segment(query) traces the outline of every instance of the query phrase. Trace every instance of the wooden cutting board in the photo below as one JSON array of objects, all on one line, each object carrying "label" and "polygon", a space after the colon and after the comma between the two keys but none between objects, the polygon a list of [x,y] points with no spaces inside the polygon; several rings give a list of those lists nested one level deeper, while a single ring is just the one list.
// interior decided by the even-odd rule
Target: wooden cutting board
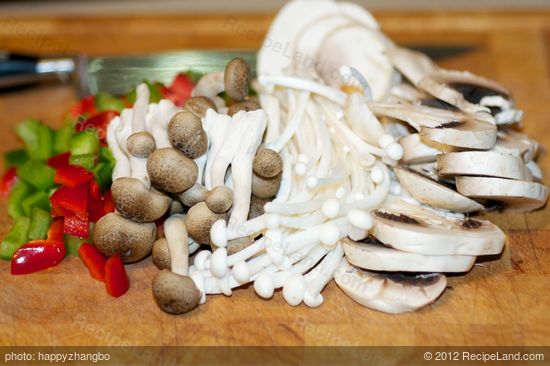
[{"label": "wooden cutting board", "polygon": [[[131,290],[119,300],[108,296],[101,283],[92,279],[78,258],[68,258],[55,268],[27,276],[10,276],[8,262],[0,262],[0,345],[395,345],[550,345],[550,248],[550,208],[529,214],[492,214],[487,216],[507,232],[507,246],[501,256],[482,261],[468,275],[449,277],[449,288],[436,303],[412,314],[388,315],[367,309],[353,302],[332,283],[324,291],[325,304],[315,309],[287,306],[279,292],[269,301],[259,299],[250,288],[236,290],[232,297],[211,296],[205,305],[184,316],[170,316],[158,310],[151,296],[151,280],[156,271],[150,259],[127,267],[131,281]],[[443,66],[470,70],[498,80],[513,91],[519,107],[526,111],[525,131],[550,148],[550,111],[549,40],[546,25],[550,23],[550,13],[497,14],[380,14],[381,26],[399,43],[468,44],[478,46],[476,51],[441,61]],[[85,19],[15,19],[4,19],[0,26],[0,47],[44,53],[50,51],[87,52],[91,54],[126,53],[186,48],[258,48],[271,16],[178,18],[164,17]],[[76,97],[68,86],[47,86],[0,95],[0,152],[19,146],[12,131],[14,124],[27,117],[37,117],[54,126]],[[10,226],[3,199],[0,203],[0,235],[4,235]],[[546,175],[550,175],[550,159],[545,155],[539,160]],[[230,27],[227,21],[236,21],[241,28]]]}]

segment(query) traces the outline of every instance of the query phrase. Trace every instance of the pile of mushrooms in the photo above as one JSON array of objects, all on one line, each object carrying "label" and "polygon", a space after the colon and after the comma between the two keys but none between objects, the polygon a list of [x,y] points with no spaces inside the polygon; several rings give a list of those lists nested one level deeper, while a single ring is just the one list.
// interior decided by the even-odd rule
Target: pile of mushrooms
[{"label": "pile of mushrooms", "polygon": [[[334,278],[338,286],[355,301],[374,310],[396,313],[415,310],[436,300],[446,288],[446,273],[464,273],[470,270],[479,256],[500,254],[506,237],[496,225],[469,215],[496,208],[526,212],[545,205],[549,189],[540,183],[541,173],[535,161],[539,148],[535,141],[516,131],[524,114],[515,108],[510,92],[497,83],[466,72],[439,69],[427,56],[395,46],[380,30],[371,15],[357,5],[326,0],[295,0],[286,4],[273,23],[258,56],[257,79],[251,82],[259,97],[250,97],[251,69],[240,57],[230,61],[224,71],[203,75],[182,110],[166,100],[150,104],[147,85],[138,85],[136,104],[111,121],[106,137],[116,160],[112,191],[116,212],[100,219],[93,230],[97,247],[107,255],[120,254],[128,264],[152,254],[153,261],[160,270],[153,280],[153,297],[161,309],[172,314],[186,313],[205,301],[208,294],[231,295],[234,289],[250,283],[261,298],[271,298],[279,288],[288,305],[321,306],[323,288]],[[287,45],[287,53],[274,46],[275,41]]]}]

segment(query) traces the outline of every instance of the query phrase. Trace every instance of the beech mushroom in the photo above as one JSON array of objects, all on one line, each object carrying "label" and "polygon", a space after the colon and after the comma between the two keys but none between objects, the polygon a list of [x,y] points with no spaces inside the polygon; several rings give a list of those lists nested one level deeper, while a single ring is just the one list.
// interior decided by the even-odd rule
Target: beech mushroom
[{"label": "beech mushroom", "polygon": [[109,213],[101,218],[94,226],[93,233],[94,243],[101,252],[108,257],[116,254],[121,256],[122,260],[126,263],[136,262],[150,254],[156,237],[156,225],[153,223],[137,223],[124,218],[120,215],[113,213]]},{"label": "beech mushroom", "polygon": [[151,222],[156,220],[165,214],[169,208],[172,200],[168,196],[154,192],[146,188],[141,181],[136,179],[123,177],[115,180],[112,185],[111,189],[113,198],[113,202],[119,213],[128,219],[138,222]]},{"label": "beech mushroom", "polygon": [[214,102],[209,98],[205,96],[196,96],[188,99],[185,103],[184,108],[195,115],[197,117],[201,119],[205,117],[208,109],[212,109],[217,112],[217,108]]},{"label": "beech mushroom", "polygon": [[188,158],[195,159],[203,155],[206,151],[208,147],[208,140],[207,135],[202,126],[201,120],[191,112],[183,111],[176,114],[170,121],[168,127],[168,136],[172,145]]},{"label": "beech mushroom", "polygon": [[173,148],[156,149],[150,156],[147,162],[147,170],[153,186],[163,191],[171,193],[180,193],[192,187],[196,181],[198,173],[198,169],[196,163]]}]

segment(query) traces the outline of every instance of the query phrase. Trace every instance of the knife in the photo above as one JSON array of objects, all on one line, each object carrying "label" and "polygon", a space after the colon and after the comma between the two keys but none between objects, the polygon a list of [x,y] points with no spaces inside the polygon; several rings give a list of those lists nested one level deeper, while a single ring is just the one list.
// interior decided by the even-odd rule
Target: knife
[{"label": "knife", "polygon": [[[0,90],[4,90],[45,81],[57,80],[63,82],[72,82],[81,96],[105,92],[117,95],[125,94],[143,80],[153,80],[168,84],[180,72],[192,71],[200,73],[206,73],[222,70],[228,61],[238,56],[243,58],[254,67],[256,60],[256,52],[248,50],[214,51],[199,51],[184,51],[135,56],[86,58],[86,56],[40,58],[23,55],[18,55],[0,51]],[[466,46],[407,45],[407,47],[425,53],[436,61],[473,51],[476,47]]]}]

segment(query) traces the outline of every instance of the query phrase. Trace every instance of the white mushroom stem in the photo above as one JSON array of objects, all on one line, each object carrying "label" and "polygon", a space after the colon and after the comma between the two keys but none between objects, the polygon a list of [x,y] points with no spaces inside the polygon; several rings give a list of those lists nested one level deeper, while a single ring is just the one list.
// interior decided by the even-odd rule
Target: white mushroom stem
[{"label": "white mushroom stem", "polygon": [[130,176],[130,166],[128,158],[124,152],[120,148],[116,138],[115,131],[119,128],[121,121],[119,115],[111,120],[107,128],[107,135],[106,137],[108,145],[109,145],[116,163],[112,173],[112,179],[113,181],[121,177],[126,177]]},{"label": "white mushroom stem", "polygon": [[319,307],[323,302],[323,296],[320,294],[323,289],[332,278],[344,255],[343,249],[341,244],[338,244],[335,249],[328,253],[321,263],[311,273],[306,275],[307,288],[302,299],[306,305],[312,307]]},{"label": "white mushroom stem", "polygon": [[233,200],[233,206],[229,222],[233,225],[238,225],[246,221],[249,211],[252,186],[252,165],[254,157],[260,145],[266,126],[267,120],[265,112],[261,109],[248,112],[241,111],[233,117],[238,118],[247,118],[246,126],[239,147],[231,163],[234,195]]},{"label": "white mushroom stem", "polygon": [[189,264],[189,248],[188,235],[185,223],[185,215],[179,214],[175,214],[166,219],[163,225],[166,239],[167,240],[171,263],[171,268],[172,272],[185,276],[188,276]]}]

